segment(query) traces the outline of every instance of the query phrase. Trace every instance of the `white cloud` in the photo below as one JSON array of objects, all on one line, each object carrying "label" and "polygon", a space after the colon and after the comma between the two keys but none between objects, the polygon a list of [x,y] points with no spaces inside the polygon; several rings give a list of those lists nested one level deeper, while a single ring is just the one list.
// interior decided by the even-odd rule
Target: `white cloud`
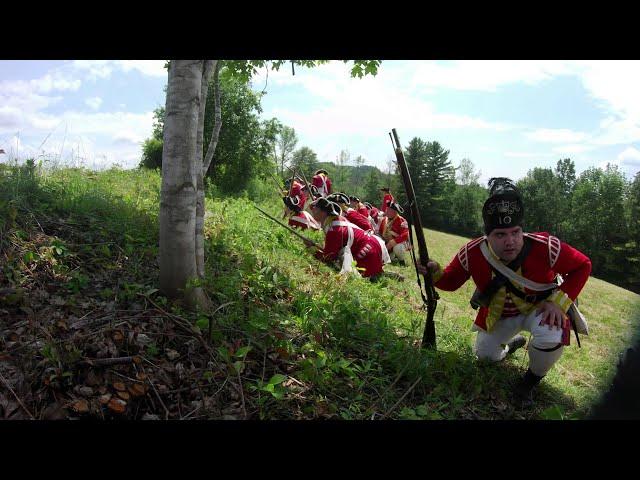
[{"label": "white cloud", "polygon": [[617,160],[618,164],[628,166],[640,170],[640,151],[632,147],[628,147],[617,156]]},{"label": "white cloud", "polygon": [[412,72],[411,83],[413,87],[424,88],[447,88],[461,90],[494,91],[501,87],[509,84],[520,83],[531,85],[549,80],[555,76],[567,74],[571,72],[570,66],[565,61],[535,61],[519,60],[513,61],[507,60],[485,61],[473,60],[471,61],[452,61],[445,64],[433,61],[423,62],[415,62],[415,67]]},{"label": "white cloud", "polygon": [[569,144],[567,145],[560,146],[552,148],[552,151],[561,154],[574,154],[581,153],[593,150],[595,148],[593,145],[583,144]]},{"label": "white cloud", "polygon": [[166,60],[79,60],[73,62],[72,68],[88,73],[88,79],[92,80],[109,78],[114,71],[119,71],[128,72],[134,70],[138,71],[144,75],[156,77],[167,77],[167,71],[164,67]]},{"label": "white cloud", "polygon": [[100,97],[91,97],[86,99],[85,100],[85,104],[89,106],[91,108],[95,110],[99,108],[103,101]]},{"label": "white cloud", "polygon": [[573,131],[568,129],[539,129],[525,134],[525,136],[535,141],[553,143],[570,143],[579,142],[587,139],[588,137],[587,133]]},{"label": "white cloud", "polygon": [[505,157],[514,158],[537,158],[551,156],[551,154],[547,153],[540,153],[522,152],[518,152],[508,151],[503,154]]}]

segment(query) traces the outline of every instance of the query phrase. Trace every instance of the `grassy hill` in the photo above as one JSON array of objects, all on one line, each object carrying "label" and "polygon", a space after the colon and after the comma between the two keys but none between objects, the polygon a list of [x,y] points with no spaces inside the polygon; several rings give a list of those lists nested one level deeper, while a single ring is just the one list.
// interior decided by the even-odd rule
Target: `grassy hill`
[{"label": "grassy hill", "polygon": [[[189,418],[496,419],[579,418],[611,380],[617,357],[640,328],[640,296],[591,277],[579,304],[593,331],[579,349],[573,344],[545,380],[532,409],[517,410],[510,401],[510,385],[526,370],[526,352],[520,351],[501,365],[481,365],[473,359],[471,323],[475,312],[467,304],[473,289],[471,283],[454,293],[442,292],[436,313],[437,352],[417,349],[425,317],[412,268],[387,267],[407,277],[404,283],[386,278],[375,284],[359,279],[338,277],[335,270],[314,260],[299,240],[252,209],[252,200],[273,214],[280,213],[281,201],[265,192],[252,191],[253,198],[208,198],[205,231],[207,239],[205,288],[217,307],[214,312],[188,312],[160,296],[157,290],[157,222],[160,182],[157,172],[112,170],[96,173],[75,169],[41,172],[36,169],[5,167],[0,174],[0,253],[4,259],[0,285],[0,372],[12,391],[2,394],[4,417]],[[425,234],[432,257],[445,264],[467,239],[426,229]],[[111,358],[128,359],[109,365]]]}]

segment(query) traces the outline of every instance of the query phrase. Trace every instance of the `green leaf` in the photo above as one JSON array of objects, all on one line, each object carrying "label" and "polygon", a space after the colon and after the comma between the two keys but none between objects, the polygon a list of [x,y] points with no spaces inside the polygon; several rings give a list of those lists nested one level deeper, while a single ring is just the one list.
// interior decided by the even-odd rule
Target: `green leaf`
[{"label": "green leaf", "polygon": [[427,409],[425,405],[420,405],[416,407],[415,412],[418,416],[425,417],[429,415],[429,410]]},{"label": "green leaf", "polygon": [[234,361],[233,364],[234,369],[237,373],[241,373],[243,370],[245,365],[243,361]]},{"label": "green leaf", "polygon": [[209,323],[209,319],[205,318],[199,318],[196,322],[196,326],[201,330],[203,330],[208,329]]},{"label": "green leaf", "polygon": [[244,358],[251,349],[252,351],[252,347],[250,346],[240,347],[235,353],[234,356],[240,358]]},{"label": "green leaf", "polygon": [[544,410],[540,415],[542,419],[549,420],[564,420],[564,416],[559,406],[555,405],[551,407]]},{"label": "green leaf", "polygon": [[281,383],[285,381],[287,377],[284,375],[280,374],[276,374],[271,377],[271,378],[268,383],[270,385],[276,385]]}]

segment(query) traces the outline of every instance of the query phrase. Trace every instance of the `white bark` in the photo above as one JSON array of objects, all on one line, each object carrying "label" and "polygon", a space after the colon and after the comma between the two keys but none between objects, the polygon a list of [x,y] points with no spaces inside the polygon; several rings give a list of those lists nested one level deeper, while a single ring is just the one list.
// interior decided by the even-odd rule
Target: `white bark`
[{"label": "white bark", "polygon": [[186,288],[189,281],[197,278],[195,233],[196,229],[196,213],[198,174],[201,170],[197,149],[198,143],[198,129],[201,105],[201,95],[204,65],[202,60],[172,60],[169,71],[165,115],[161,197],[159,222],[160,230],[159,246],[160,286],[164,294],[172,299],[183,295],[188,305],[203,304],[205,297],[201,288]]},{"label": "white bark", "polygon": [[205,205],[204,178],[206,171],[203,170],[204,121],[205,117],[205,111],[208,93],[209,81],[212,72],[220,62],[216,60],[206,60],[204,66],[202,75],[200,108],[198,124],[197,151],[198,156],[197,163],[197,192],[196,215],[195,237],[196,253],[196,266],[198,277],[203,279],[205,275],[204,250],[204,227]]},{"label": "white bark", "polygon": [[214,71],[215,103],[214,116],[214,124],[211,137],[207,151],[207,155],[203,163],[203,172],[205,176],[210,166],[218,143],[220,130],[222,125],[221,112],[221,96],[219,78],[219,73],[222,62],[217,60]]}]

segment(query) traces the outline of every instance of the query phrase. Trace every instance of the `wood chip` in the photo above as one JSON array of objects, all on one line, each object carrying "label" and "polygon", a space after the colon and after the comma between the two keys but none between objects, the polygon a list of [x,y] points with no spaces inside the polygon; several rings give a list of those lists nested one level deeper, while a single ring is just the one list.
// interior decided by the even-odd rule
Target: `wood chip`
[{"label": "wood chip", "polygon": [[128,387],[128,391],[132,396],[137,397],[145,395],[146,391],[146,387],[141,384],[136,383]]},{"label": "wood chip", "polygon": [[108,403],[107,405],[110,410],[116,413],[121,414],[125,412],[127,404],[124,400],[117,398],[112,398]]},{"label": "wood chip", "polygon": [[89,403],[84,399],[80,399],[72,404],[72,407],[75,412],[80,413],[87,413],[89,410]]},{"label": "wood chip", "polygon": [[124,400],[129,400],[130,398],[130,394],[125,391],[119,391],[118,390],[117,395]]}]

